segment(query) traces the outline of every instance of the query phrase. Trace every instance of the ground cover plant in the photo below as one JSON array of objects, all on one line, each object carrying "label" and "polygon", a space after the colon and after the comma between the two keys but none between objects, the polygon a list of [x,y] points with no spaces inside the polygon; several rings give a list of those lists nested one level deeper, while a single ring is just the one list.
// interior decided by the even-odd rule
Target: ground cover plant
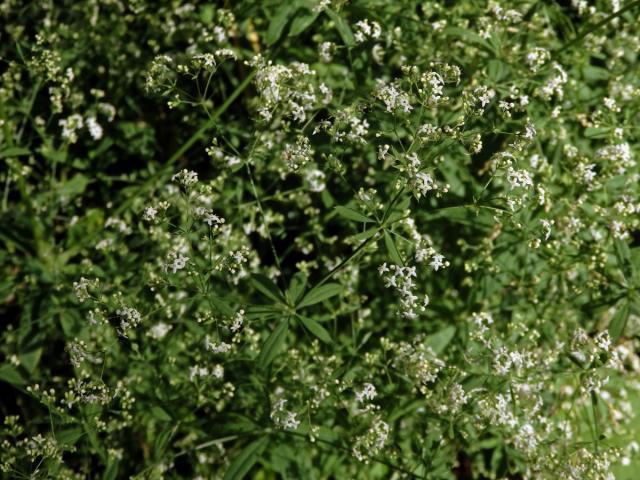
[{"label": "ground cover plant", "polygon": [[640,116],[640,2],[523,0],[519,1],[303,0],[277,1],[3,0],[0,4],[0,389],[0,474],[2,478],[263,479],[637,479],[640,430],[633,410],[640,407],[640,195],[638,127]]}]

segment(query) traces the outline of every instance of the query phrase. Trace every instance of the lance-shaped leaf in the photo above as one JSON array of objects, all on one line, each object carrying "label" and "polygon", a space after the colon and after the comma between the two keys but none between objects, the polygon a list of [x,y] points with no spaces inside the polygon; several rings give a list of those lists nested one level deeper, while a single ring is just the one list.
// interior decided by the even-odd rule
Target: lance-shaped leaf
[{"label": "lance-shaped leaf", "polygon": [[623,334],[626,327],[627,322],[629,315],[629,301],[625,301],[616,311],[609,325],[609,333],[613,342],[616,342]]},{"label": "lance-shaped leaf", "polygon": [[355,37],[350,27],[348,22],[339,14],[333,10],[327,7],[324,11],[334,23],[335,27],[340,35],[346,47],[351,47],[355,45]]},{"label": "lance-shaped leaf", "polygon": [[298,272],[294,274],[291,280],[288,291],[288,296],[290,300],[293,304],[297,303],[303,295],[306,286],[307,280],[307,275],[302,272]]},{"label": "lance-shaped leaf", "polygon": [[389,254],[392,261],[397,265],[405,265],[393,239],[389,233],[386,230],[384,233],[384,240],[386,248]]},{"label": "lance-shaped leaf", "polygon": [[324,342],[329,344],[333,343],[331,337],[325,328],[319,323],[315,320],[311,318],[303,316],[298,316],[303,326],[319,339]]},{"label": "lance-shaped leaf", "polygon": [[274,301],[279,303],[283,303],[284,298],[280,290],[269,278],[264,275],[260,274],[253,274],[250,281],[253,286],[264,295],[268,298]]},{"label": "lance-shaped leaf", "polygon": [[307,293],[302,300],[296,307],[301,308],[306,307],[320,302],[331,297],[336,295],[340,293],[344,288],[343,286],[337,283],[327,283],[314,288]]},{"label": "lance-shaped leaf", "polygon": [[367,222],[371,223],[375,221],[356,210],[349,207],[341,206],[337,206],[336,210],[339,215],[347,219],[359,222]]},{"label": "lance-shaped leaf", "polygon": [[241,480],[251,469],[258,459],[260,455],[266,447],[269,441],[267,435],[256,440],[243,449],[241,453],[234,460],[225,474],[224,480]]},{"label": "lance-shaped leaf", "polygon": [[269,336],[265,342],[258,357],[257,362],[261,368],[265,368],[273,361],[286,337],[289,325],[289,319],[284,317]]},{"label": "lance-shaped leaf", "polygon": [[437,354],[442,353],[454,337],[456,332],[456,326],[448,326],[435,333],[430,335],[426,338],[426,344]]},{"label": "lance-shaped leaf", "polygon": [[315,12],[312,10],[304,8],[299,10],[292,22],[290,27],[289,36],[296,36],[302,33],[318,18],[319,12]]},{"label": "lance-shaped leaf", "polygon": [[265,38],[268,45],[273,45],[279,40],[287,24],[299,7],[295,2],[284,2],[271,19]]}]

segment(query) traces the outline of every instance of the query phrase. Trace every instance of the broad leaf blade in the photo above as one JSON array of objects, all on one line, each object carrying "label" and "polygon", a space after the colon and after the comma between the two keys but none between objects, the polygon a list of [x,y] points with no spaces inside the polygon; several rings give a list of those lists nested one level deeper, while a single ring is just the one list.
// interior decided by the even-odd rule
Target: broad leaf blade
[{"label": "broad leaf blade", "polygon": [[366,222],[373,223],[374,221],[360,212],[354,209],[348,207],[342,206],[337,206],[336,210],[339,215],[347,219],[359,222]]},{"label": "broad leaf blade", "polygon": [[303,294],[307,283],[307,275],[302,272],[297,272],[292,278],[290,284],[288,292],[289,297],[291,302],[295,304],[299,301]]},{"label": "broad leaf blade", "polygon": [[315,12],[311,10],[304,8],[299,12],[293,20],[290,27],[289,36],[296,36],[302,33],[318,18],[319,12]]},{"label": "broad leaf blade", "polygon": [[302,316],[298,317],[306,329],[308,330],[319,339],[324,342],[328,344],[334,343],[331,337],[325,328],[319,323],[313,319],[308,317]]},{"label": "broad leaf blade", "polygon": [[353,33],[347,21],[343,17],[333,10],[328,8],[324,11],[334,23],[336,28],[342,39],[346,47],[351,47],[355,45],[355,38]]},{"label": "broad leaf blade", "polygon": [[301,308],[306,307],[320,302],[331,297],[336,295],[340,293],[344,288],[343,286],[337,283],[327,283],[314,288],[307,293],[302,300],[296,307]]},{"label": "broad leaf blade", "polygon": [[448,326],[433,334],[429,335],[426,339],[426,344],[432,349],[435,354],[441,354],[444,350],[454,337],[456,332],[456,326]]},{"label": "broad leaf blade", "polygon": [[384,240],[386,248],[389,254],[392,261],[397,265],[405,265],[393,239],[389,233],[386,230],[384,233]]},{"label": "broad leaf blade", "polygon": [[287,24],[298,8],[298,5],[292,2],[284,2],[282,5],[271,19],[266,35],[266,43],[270,46],[276,43],[280,39]]},{"label": "broad leaf blade", "polygon": [[374,227],[362,232],[352,236],[352,238],[360,242],[364,241],[370,238],[376,234],[377,234],[379,230],[377,227]]},{"label": "broad leaf blade", "polygon": [[284,299],[280,290],[269,278],[264,275],[260,274],[253,274],[251,280],[251,284],[259,291],[268,298],[276,302],[282,303]]},{"label": "broad leaf blade", "polygon": [[621,307],[617,309],[609,325],[609,333],[613,342],[617,342],[619,338],[623,335],[627,322],[629,315],[629,302],[625,300]]},{"label": "broad leaf blade", "polygon": [[20,147],[10,147],[0,151],[0,158],[6,158],[20,156],[25,156],[31,153],[29,149]]},{"label": "broad leaf blade", "polygon": [[289,319],[285,318],[279,323],[269,336],[265,342],[257,359],[257,363],[261,368],[265,368],[271,363],[278,353],[278,352],[286,337],[289,325]]},{"label": "broad leaf blade", "polygon": [[268,437],[264,436],[253,442],[243,449],[241,453],[234,460],[225,474],[224,480],[241,480],[251,469],[258,459],[263,450],[265,449],[268,443]]},{"label": "broad leaf blade", "polygon": [[19,387],[23,386],[26,382],[22,377],[18,370],[13,366],[7,363],[0,365],[0,381],[4,381],[13,385]]}]

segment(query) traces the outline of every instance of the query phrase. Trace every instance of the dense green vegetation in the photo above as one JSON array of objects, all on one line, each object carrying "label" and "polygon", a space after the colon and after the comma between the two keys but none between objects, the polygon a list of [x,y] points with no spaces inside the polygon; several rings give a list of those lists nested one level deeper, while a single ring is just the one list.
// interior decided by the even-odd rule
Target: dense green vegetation
[{"label": "dense green vegetation", "polygon": [[290,0],[286,1],[4,0],[0,4],[0,473],[1,478],[266,479],[614,479],[635,479],[640,428],[633,414],[640,404],[640,168],[638,164],[640,111],[640,1],[535,1]]}]

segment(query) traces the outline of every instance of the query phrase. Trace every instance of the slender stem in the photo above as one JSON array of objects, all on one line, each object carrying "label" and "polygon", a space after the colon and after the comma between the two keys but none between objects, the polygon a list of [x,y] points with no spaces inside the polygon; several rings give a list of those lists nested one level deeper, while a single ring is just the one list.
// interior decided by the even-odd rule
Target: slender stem
[{"label": "slender stem", "polygon": [[590,27],[583,29],[575,38],[559,48],[557,52],[560,53],[571,47],[582,40],[587,36],[606,25],[616,18],[621,17],[624,13],[633,8],[640,5],[640,0],[636,0],[628,3],[618,10],[601,21]]},{"label": "slender stem", "polygon": [[267,219],[264,213],[261,202],[259,198],[253,177],[251,171],[249,164],[250,155],[244,162],[248,175],[252,189],[253,194],[255,198],[262,221],[264,228],[266,232],[275,261],[277,267],[283,280],[285,289],[289,288],[287,286],[286,278],[284,276],[279,257],[278,256],[275,247],[267,221]]},{"label": "slender stem", "polygon": [[330,279],[333,275],[343,267],[350,261],[363,249],[373,240],[375,239],[378,234],[382,229],[382,227],[379,227],[375,234],[368,238],[362,243],[353,251],[351,255],[341,262],[335,267],[321,280],[311,289],[316,288],[320,286]]},{"label": "slender stem", "polygon": [[[255,68],[235,89],[223,103],[220,107],[213,112],[208,120],[180,147],[171,155],[164,165],[164,171],[157,175],[152,175],[140,188],[141,193],[149,188],[153,183],[164,177],[166,173],[171,171],[171,166],[199,140],[200,140],[209,129],[215,125],[219,118],[231,105],[235,100],[250,84],[257,72]],[[129,200],[122,203],[115,213],[118,214],[123,212],[130,204],[134,197],[131,197]]]},{"label": "slender stem", "polygon": [[[372,461],[385,465],[393,470],[403,473],[412,477],[413,478],[421,479],[426,478],[386,460],[370,455],[365,452],[364,455]],[[316,438],[317,442],[330,446],[340,451],[351,453],[351,449],[321,438]],[[308,436],[309,435],[293,431],[283,430],[277,430],[272,433],[281,434],[298,437],[310,441]]]},{"label": "slender stem", "polygon": [[219,117],[224,113],[235,100],[249,85],[257,72],[257,70],[253,70],[236,88],[219,108],[214,111],[210,119],[206,122],[167,160],[166,165],[169,166],[179,159],[184,153],[190,149],[192,145],[196,142],[213,126],[214,126]]}]

